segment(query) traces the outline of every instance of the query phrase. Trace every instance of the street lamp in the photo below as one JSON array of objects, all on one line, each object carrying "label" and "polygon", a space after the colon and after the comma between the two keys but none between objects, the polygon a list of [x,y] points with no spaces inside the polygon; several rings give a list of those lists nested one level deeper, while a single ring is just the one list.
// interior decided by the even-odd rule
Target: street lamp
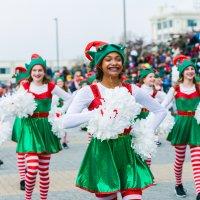
[{"label": "street lamp", "polygon": [[123,40],[125,46],[126,44],[126,0],[123,0],[123,18],[124,32],[124,36],[123,38],[124,42]]},{"label": "street lamp", "polygon": [[57,67],[59,67],[59,42],[58,29],[58,19],[56,18],[54,18],[55,22],[56,30],[56,53]]}]

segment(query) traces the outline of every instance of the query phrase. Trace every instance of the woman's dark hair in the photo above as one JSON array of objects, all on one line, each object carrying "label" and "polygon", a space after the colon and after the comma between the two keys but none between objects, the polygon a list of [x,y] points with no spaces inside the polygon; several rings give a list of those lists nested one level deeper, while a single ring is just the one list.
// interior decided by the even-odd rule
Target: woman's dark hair
[{"label": "woman's dark hair", "polygon": [[[46,73],[46,68],[43,67],[45,74],[45,75],[42,81],[43,84],[47,84],[52,80],[49,79],[47,74]],[[27,80],[30,82],[34,81],[33,80],[30,74]],[[31,71],[32,71],[31,69],[30,73],[31,75]]]}]

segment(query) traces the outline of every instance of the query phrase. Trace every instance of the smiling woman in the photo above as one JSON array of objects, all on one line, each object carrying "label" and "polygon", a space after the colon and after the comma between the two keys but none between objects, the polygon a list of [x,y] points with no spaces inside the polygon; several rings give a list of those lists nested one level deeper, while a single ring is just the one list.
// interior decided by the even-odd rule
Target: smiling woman
[{"label": "smiling woman", "polygon": [[[96,137],[94,134],[87,149],[78,174],[76,182],[76,186],[93,193],[94,193],[97,199],[103,200],[107,199],[112,200],[117,200],[117,192],[121,192],[123,199],[140,200],[142,197],[142,190],[153,184],[153,176],[148,166],[135,151],[131,146],[132,137],[130,133],[132,129],[128,126],[124,127],[119,130],[118,129],[114,131],[114,124],[108,117],[108,121],[112,124],[108,128],[110,132],[116,132],[117,137],[112,138],[111,134],[107,134],[106,140]],[[97,117],[96,109],[98,109],[102,104],[103,99],[109,104],[114,105],[118,108],[113,110],[116,116],[119,114],[118,111],[120,106],[130,111],[131,113],[135,111],[134,103],[135,101],[143,105],[156,114],[157,119],[151,124],[151,128],[155,129],[160,123],[166,115],[165,109],[160,106],[161,105],[144,93],[137,86],[125,83],[124,84],[120,78],[123,72],[123,66],[125,58],[124,46],[113,44],[109,44],[99,41],[95,41],[88,44],[85,50],[86,57],[91,61],[91,65],[95,66],[97,70],[97,78],[99,82],[82,88],[78,91],[68,109],[67,113],[60,120],[58,124],[60,127],[67,128],[75,127],[92,119]],[[81,113],[84,108],[88,108],[89,112]],[[93,46],[97,51],[90,51]],[[119,119],[116,123],[122,123]],[[105,123],[99,123],[104,127]],[[108,98],[109,93],[112,98]],[[106,116],[103,112],[102,110],[102,115]],[[105,112],[111,108],[109,107]]]},{"label": "smiling woman", "polygon": [[200,86],[195,77],[196,71],[196,65],[194,61],[188,57],[183,55],[179,55],[174,58],[174,64],[177,65],[178,70],[179,78],[178,82],[169,91],[166,98],[162,104],[166,107],[173,100],[175,100],[177,111],[176,118],[176,122],[172,130],[168,135],[167,140],[171,142],[175,149],[175,157],[174,170],[176,182],[175,189],[177,197],[186,197],[186,191],[182,184],[182,170],[185,158],[186,150],[187,145],[189,145],[191,154],[191,159],[196,189],[197,196],[196,200],[200,200],[200,183],[199,181],[200,177],[200,173],[199,169],[200,165],[200,126],[195,118],[195,112],[200,101]]},{"label": "smiling woman", "polygon": [[52,98],[53,93],[64,100],[69,100],[71,96],[46,78],[46,61],[42,57],[37,54],[33,54],[30,63],[26,64],[28,80],[23,82],[20,87],[21,90],[26,90],[30,93],[33,94],[37,107],[32,115],[21,119],[21,124],[15,128],[18,130],[20,130],[18,139],[16,152],[20,154],[26,154],[26,160],[27,168],[26,166],[25,185],[25,200],[32,200],[32,193],[35,187],[36,177],[39,171],[40,181],[40,195],[41,199],[46,200],[47,198],[49,186],[49,166],[51,155],[60,151],[61,149],[60,140],[57,136],[53,134],[51,125],[48,121],[48,117],[51,106]]}]

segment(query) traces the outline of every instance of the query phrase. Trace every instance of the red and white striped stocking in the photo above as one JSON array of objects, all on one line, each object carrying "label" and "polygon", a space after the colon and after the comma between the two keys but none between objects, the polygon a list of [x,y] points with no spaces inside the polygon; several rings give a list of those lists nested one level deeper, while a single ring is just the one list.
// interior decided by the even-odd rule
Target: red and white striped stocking
[{"label": "red and white striped stocking", "polygon": [[38,170],[39,168],[40,182],[40,196],[41,200],[47,200],[47,198],[49,187],[49,167],[50,159],[51,155],[49,154],[45,155],[39,155],[39,166]]},{"label": "red and white striped stocking", "polygon": [[176,182],[176,186],[180,185],[181,183],[182,185],[182,174],[183,164],[185,159],[186,147],[188,146],[184,145],[179,145],[181,146],[175,146],[175,157],[174,170]]},{"label": "red and white striped stocking", "polygon": [[32,199],[32,195],[34,188],[36,180],[36,178],[38,170],[39,163],[39,159],[37,154],[27,154],[26,157],[27,170],[25,178],[25,200],[30,200]]},{"label": "red and white striped stocking", "polygon": [[196,190],[197,195],[199,192],[200,194],[200,146],[195,146],[197,147],[192,146],[191,148],[190,146],[191,158],[192,166],[194,179]]},{"label": "red and white striped stocking", "polygon": [[25,154],[23,153],[17,153],[17,165],[19,173],[20,179],[20,181],[25,180],[26,169]]},{"label": "red and white striped stocking", "polygon": [[112,193],[114,194],[95,194],[95,196],[96,196],[98,200],[117,200],[117,193]]}]

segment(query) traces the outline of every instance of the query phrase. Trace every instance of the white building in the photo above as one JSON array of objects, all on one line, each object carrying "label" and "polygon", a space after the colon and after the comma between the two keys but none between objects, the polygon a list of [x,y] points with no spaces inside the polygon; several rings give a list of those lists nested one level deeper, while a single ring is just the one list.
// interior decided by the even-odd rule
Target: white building
[{"label": "white building", "polygon": [[[12,82],[12,75],[14,74],[14,70],[16,66],[20,66],[18,65],[24,66],[24,62],[25,63],[27,62],[25,61],[20,60],[22,61],[17,60],[19,61],[0,61],[0,82],[2,82],[8,84],[11,82]],[[72,66],[82,63],[77,63],[77,60],[62,60],[59,62],[60,66],[67,66],[69,70]],[[47,62],[47,66],[51,67],[52,70],[58,70],[57,66],[57,62],[54,60],[48,60]]]},{"label": "white building", "polygon": [[199,10],[184,11],[180,11],[175,8],[168,9],[167,7],[162,7],[161,9],[160,7],[158,14],[153,16],[150,21],[151,21],[152,33],[152,40],[157,43],[160,42],[165,42],[170,38],[170,34],[181,34],[193,31],[200,31],[200,14]]}]

